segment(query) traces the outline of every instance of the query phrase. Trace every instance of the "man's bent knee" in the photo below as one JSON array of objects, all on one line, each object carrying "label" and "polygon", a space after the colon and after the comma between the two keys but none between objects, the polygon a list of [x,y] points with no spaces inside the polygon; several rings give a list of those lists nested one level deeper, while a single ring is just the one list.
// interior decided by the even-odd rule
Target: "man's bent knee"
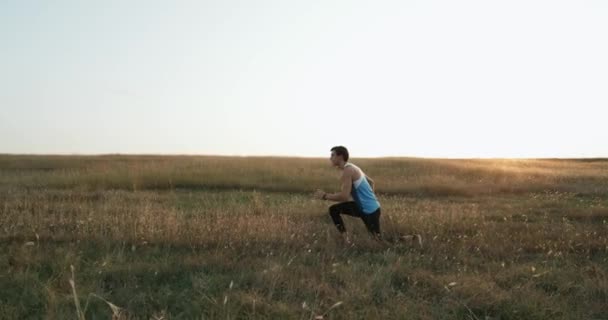
[{"label": "man's bent knee", "polygon": [[329,207],[329,211],[328,209],[330,215],[337,214],[339,213],[339,208],[338,204],[334,204]]}]

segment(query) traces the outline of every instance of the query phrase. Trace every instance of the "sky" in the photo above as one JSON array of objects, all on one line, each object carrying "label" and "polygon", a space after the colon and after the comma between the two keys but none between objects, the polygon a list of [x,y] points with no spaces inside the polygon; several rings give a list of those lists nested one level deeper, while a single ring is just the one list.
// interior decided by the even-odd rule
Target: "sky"
[{"label": "sky", "polygon": [[353,158],[395,156],[465,158],[510,157],[608,157],[608,2],[603,0],[417,1],[312,1],[148,1],[56,1],[4,0],[0,2],[0,153],[51,154],[105,154],[109,153],[247,155],[326,157],[334,145],[345,145]]}]

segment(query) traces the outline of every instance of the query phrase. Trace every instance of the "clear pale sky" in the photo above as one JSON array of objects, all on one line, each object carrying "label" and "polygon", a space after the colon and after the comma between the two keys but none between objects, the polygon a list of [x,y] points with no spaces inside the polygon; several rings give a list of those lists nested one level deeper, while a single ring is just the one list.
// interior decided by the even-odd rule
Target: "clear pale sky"
[{"label": "clear pale sky", "polygon": [[439,157],[608,157],[608,4],[605,0],[497,1],[326,1],[48,1],[0,1],[0,153],[40,153],[79,154],[124,153],[327,156],[332,145],[347,145],[353,157],[400,156]]}]

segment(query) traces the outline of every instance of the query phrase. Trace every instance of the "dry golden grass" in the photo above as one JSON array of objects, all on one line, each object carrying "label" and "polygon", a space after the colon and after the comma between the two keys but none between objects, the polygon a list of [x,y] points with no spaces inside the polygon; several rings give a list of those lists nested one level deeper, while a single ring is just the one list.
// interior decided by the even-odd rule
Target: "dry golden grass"
[{"label": "dry golden grass", "polygon": [[[144,318],[148,319],[211,318],[351,319],[368,318],[450,319],[602,319],[608,310],[608,160],[439,160],[402,158],[352,159],[374,178],[383,208],[381,220],[385,243],[378,243],[368,237],[361,221],[346,217],[347,228],[352,231],[355,247],[343,246],[326,212],[329,203],[311,199],[311,192],[318,187],[336,191],[338,172],[329,167],[326,159],[135,156],[4,156],[0,156],[0,271],[0,318]],[[398,240],[403,234],[422,234],[424,246]]]}]

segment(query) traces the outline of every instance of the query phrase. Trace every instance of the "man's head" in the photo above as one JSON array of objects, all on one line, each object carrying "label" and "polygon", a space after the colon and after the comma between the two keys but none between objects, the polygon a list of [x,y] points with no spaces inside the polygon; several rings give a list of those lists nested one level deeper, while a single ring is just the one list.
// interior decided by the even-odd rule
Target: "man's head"
[{"label": "man's head", "polygon": [[331,153],[330,160],[334,166],[338,166],[342,163],[344,163],[348,161],[349,157],[349,153],[347,149],[343,146],[336,146],[332,148],[331,149]]}]

